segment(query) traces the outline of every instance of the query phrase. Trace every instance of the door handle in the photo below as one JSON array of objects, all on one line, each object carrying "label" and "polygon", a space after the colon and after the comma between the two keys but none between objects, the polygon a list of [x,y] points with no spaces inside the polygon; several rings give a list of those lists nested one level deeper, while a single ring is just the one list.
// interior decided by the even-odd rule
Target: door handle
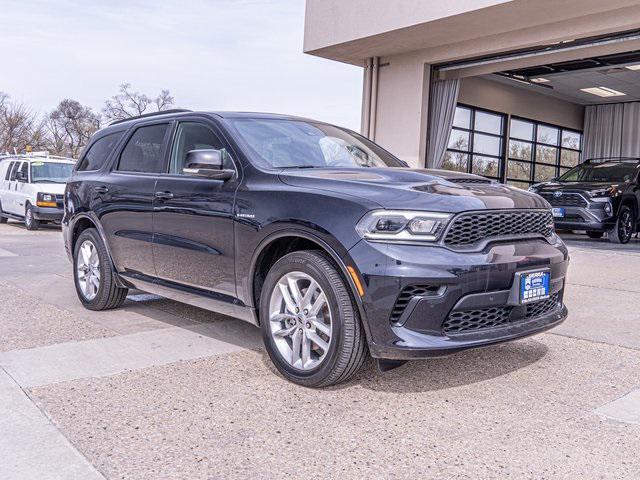
[{"label": "door handle", "polygon": [[173,198],[174,196],[171,192],[165,191],[163,192],[156,192],[155,195],[156,198],[162,200],[169,200]]},{"label": "door handle", "polygon": [[104,194],[108,193],[109,189],[105,186],[96,186],[95,188],[94,186],[94,191],[99,194]]}]

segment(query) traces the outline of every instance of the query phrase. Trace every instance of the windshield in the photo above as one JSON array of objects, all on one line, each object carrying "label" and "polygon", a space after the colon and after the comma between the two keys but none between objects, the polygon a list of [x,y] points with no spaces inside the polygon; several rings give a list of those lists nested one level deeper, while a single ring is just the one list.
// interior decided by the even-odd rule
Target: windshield
[{"label": "windshield", "polygon": [[231,124],[237,131],[240,138],[251,153],[251,158],[260,166],[267,168],[321,168],[326,167],[337,168],[372,167],[405,167],[406,164],[363,137],[334,126],[306,121],[274,119],[258,119],[242,118],[229,120]]},{"label": "windshield", "polygon": [[611,162],[609,163],[601,163],[597,164],[585,163],[573,168],[559,178],[559,182],[626,182],[635,179],[638,172],[638,168],[639,164],[634,162]]},{"label": "windshield", "polygon": [[71,176],[74,165],[70,163],[32,162],[31,165],[31,178],[32,183],[66,183],[69,177]]}]

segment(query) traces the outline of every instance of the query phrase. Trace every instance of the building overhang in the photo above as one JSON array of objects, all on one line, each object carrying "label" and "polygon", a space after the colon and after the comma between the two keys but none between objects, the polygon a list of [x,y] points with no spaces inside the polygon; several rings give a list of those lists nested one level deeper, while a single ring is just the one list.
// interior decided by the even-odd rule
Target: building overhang
[{"label": "building overhang", "polygon": [[[637,28],[637,20],[640,16],[640,6],[636,0],[567,0],[560,2],[553,0],[490,0],[435,2],[416,0],[307,0],[304,51],[309,54],[356,65],[363,65],[367,58],[389,56],[412,53],[419,55],[428,63],[438,63],[567,41]],[[621,46],[610,46],[607,51],[612,52]]]}]

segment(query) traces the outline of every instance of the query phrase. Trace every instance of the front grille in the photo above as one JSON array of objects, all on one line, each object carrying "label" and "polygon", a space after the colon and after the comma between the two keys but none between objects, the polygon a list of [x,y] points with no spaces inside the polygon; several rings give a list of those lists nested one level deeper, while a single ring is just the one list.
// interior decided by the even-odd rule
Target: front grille
[{"label": "front grille", "polygon": [[550,211],[525,211],[475,212],[461,214],[454,219],[445,236],[444,243],[451,247],[468,247],[479,243],[484,240],[498,237],[527,236],[542,235],[548,238],[553,232],[553,218]]},{"label": "front grille", "polygon": [[541,193],[541,196],[554,207],[558,206],[587,207],[587,201],[580,194],[574,193],[564,193],[564,191],[560,197],[555,196],[551,193]]},{"label": "front grille", "polygon": [[538,301],[527,305],[525,317],[529,319],[535,318],[546,314],[551,312],[559,307],[559,294],[552,294],[549,299]]},{"label": "front grille", "polygon": [[64,197],[62,194],[55,194],[56,202],[58,208],[62,208],[63,207],[63,203]]},{"label": "front grille", "polygon": [[512,323],[516,323],[520,321],[533,319],[550,313],[560,308],[559,297],[557,293],[550,296],[550,298],[529,304],[525,307],[501,306],[490,307],[479,309],[452,311],[444,322],[442,327],[445,334],[454,334],[480,330],[487,328],[503,326]]},{"label": "front grille", "polygon": [[476,330],[504,325],[508,323],[512,307],[493,307],[473,310],[456,311],[452,312],[444,323],[443,328],[444,332],[448,334],[453,333],[458,333],[471,330]]},{"label": "front grille", "polygon": [[390,318],[391,322],[398,322],[409,302],[414,296],[430,296],[437,295],[439,288],[438,286],[426,285],[412,285],[404,288],[399,295],[394,305]]}]

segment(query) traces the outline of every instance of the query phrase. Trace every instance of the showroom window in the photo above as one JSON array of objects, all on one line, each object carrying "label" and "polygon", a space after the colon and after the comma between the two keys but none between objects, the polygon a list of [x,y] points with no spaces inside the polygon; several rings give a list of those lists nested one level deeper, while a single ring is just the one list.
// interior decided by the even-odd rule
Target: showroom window
[{"label": "showroom window", "polygon": [[505,133],[506,115],[462,105],[457,105],[452,130],[447,150],[444,157],[442,168],[446,169],[472,173],[499,180],[502,176],[502,163]]},{"label": "showroom window", "polygon": [[549,180],[559,176],[580,162],[582,136],[580,132],[512,116],[510,127],[506,179],[507,183],[524,189],[534,183]]}]

